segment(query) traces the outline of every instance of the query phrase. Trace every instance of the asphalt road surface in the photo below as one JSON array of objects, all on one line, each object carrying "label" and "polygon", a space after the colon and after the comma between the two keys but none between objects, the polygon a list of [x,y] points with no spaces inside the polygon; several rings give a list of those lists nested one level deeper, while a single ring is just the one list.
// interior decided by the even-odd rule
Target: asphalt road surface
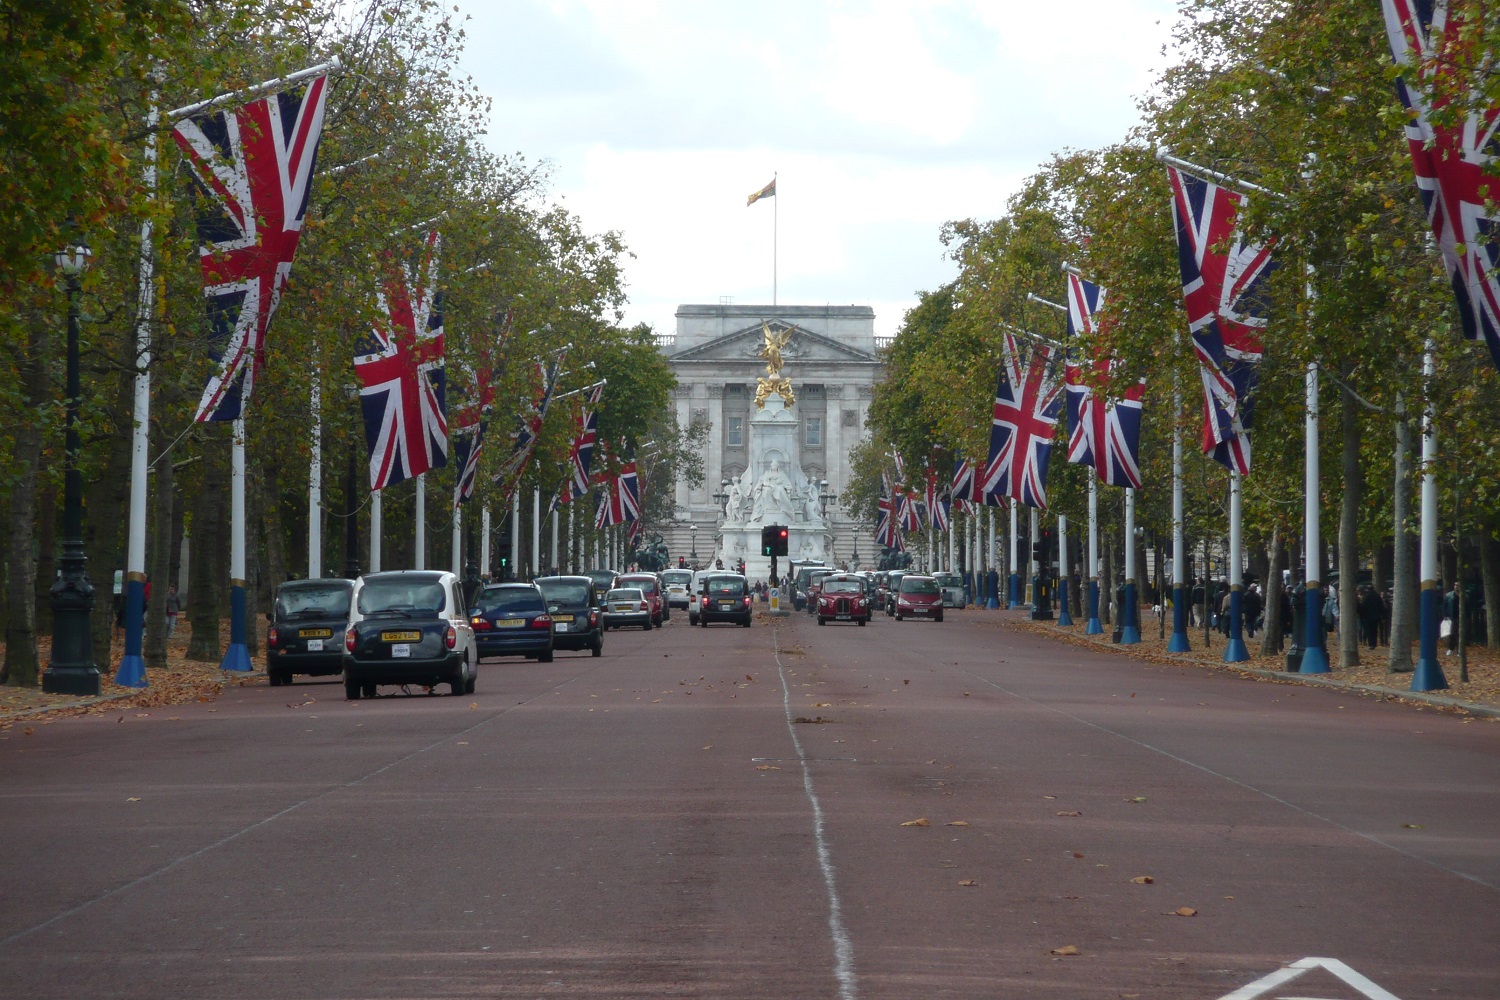
[{"label": "asphalt road surface", "polygon": [[[1500,725],[1323,690],[1252,681],[1051,642],[1004,625],[1002,613],[965,612],[946,621],[820,627],[800,614],[773,626],[689,628],[680,612],[663,631],[609,633],[603,659],[561,653],[553,663],[486,661],[473,697],[401,695],[348,703],[335,683],[233,688],[215,703],[58,722],[0,741],[0,997],[261,998],[469,997],[1076,998],[1500,998]],[[1285,985],[1249,986],[1306,957],[1330,960]]]}]

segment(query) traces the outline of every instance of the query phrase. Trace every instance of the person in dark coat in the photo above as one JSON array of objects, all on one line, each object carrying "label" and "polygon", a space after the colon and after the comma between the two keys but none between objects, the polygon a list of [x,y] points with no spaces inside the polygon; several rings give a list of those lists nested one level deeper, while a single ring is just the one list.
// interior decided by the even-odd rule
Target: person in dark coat
[{"label": "person in dark coat", "polygon": [[1242,596],[1242,616],[1245,630],[1248,637],[1253,639],[1258,630],[1264,605],[1263,597],[1257,585],[1251,585]]},{"label": "person in dark coat", "polygon": [[1357,605],[1362,639],[1369,648],[1373,649],[1377,647],[1384,606],[1379,594],[1371,587],[1363,587]]}]

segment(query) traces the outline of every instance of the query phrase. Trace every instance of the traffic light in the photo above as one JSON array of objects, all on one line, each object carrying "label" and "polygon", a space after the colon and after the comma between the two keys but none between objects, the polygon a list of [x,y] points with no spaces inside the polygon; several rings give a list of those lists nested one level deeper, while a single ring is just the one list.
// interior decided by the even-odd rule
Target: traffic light
[{"label": "traffic light", "polygon": [[778,525],[767,525],[762,527],[761,546],[761,555],[766,556],[786,556],[789,552],[789,530],[786,526]]},{"label": "traffic light", "polygon": [[1047,565],[1053,542],[1051,529],[1040,529],[1036,539],[1033,543],[1032,554],[1034,561],[1044,566]]}]

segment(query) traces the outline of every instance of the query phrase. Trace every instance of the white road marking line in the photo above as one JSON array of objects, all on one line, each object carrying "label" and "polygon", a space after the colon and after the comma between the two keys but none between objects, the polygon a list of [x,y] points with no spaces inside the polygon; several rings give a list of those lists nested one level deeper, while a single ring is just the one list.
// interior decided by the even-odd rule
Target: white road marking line
[{"label": "white road marking line", "polygon": [[842,918],[842,908],[836,884],[835,870],[824,834],[824,816],[813,783],[808,759],[797,733],[792,714],[789,685],[780,655],[778,627],[773,632],[775,644],[775,658],[782,687],[785,720],[802,772],[804,790],[813,811],[813,826],[818,862],[825,885],[829,903],[829,928],[834,948],[835,960],[834,974],[839,984],[839,1000],[854,1000],[858,996],[853,957],[853,946]]}]

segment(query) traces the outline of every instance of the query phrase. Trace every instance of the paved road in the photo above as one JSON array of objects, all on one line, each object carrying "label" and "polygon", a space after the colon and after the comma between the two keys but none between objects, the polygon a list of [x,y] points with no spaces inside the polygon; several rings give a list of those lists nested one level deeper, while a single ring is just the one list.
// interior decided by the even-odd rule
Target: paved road
[{"label": "paved road", "polygon": [[[0,995],[13,997],[328,997],[1221,998],[1299,958],[1331,957],[1398,997],[1500,998],[1500,727],[1295,685],[1259,683],[1052,643],[1002,625],[1003,614],[967,612],[941,625],[915,622],[820,628],[800,615],[774,627],[689,629],[679,615],[664,631],[609,634],[604,659],[561,654],[553,664],[486,662],[474,697],[392,697],[346,704],[335,684],[235,688],[214,704],[54,723],[0,742]],[[1269,996],[1374,997],[1318,970]]]}]

